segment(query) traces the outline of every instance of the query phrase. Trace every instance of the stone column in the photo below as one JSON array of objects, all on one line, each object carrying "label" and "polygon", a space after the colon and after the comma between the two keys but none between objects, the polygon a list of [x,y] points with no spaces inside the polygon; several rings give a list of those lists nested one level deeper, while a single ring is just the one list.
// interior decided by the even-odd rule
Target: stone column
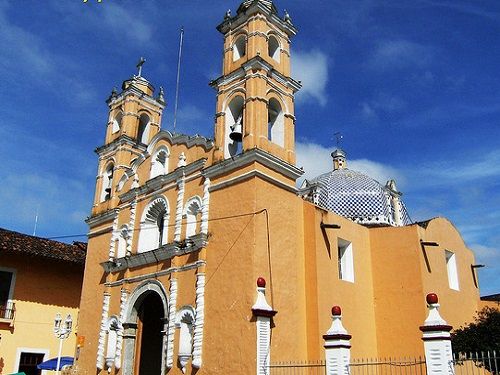
[{"label": "stone column", "polygon": [[325,341],[324,347],[325,349],[326,371],[326,375],[349,375],[350,357],[350,340],[352,337],[342,325],[341,308],[338,306],[333,306],[331,311],[332,313],[332,323],[330,328],[323,337]]},{"label": "stone column", "polygon": [[257,350],[257,356],[256,364],[257,368],[256,375],[269,375],[270,352],[271,326],[271,319],[276,313],[268,303],[265,296],[265,290],[266,282],[264,278],[260,277],[257,280],[257,298],[255,303],[252,307],[253,314],[256,320],[257,330],[257,336],[256,340]]},{"label": "stone column", "polygon": [[454,375],[454,371],[450,333],[452,326],[448,325],[444,319],[440,316],[439,311],[438,296],[434,293],[429,293],[426,298],[429,310],[429,314],[423,325],[419,328],[423,333],[422,339],[424,343],[427,373],[428,375],[439,374],[443,374]]}]

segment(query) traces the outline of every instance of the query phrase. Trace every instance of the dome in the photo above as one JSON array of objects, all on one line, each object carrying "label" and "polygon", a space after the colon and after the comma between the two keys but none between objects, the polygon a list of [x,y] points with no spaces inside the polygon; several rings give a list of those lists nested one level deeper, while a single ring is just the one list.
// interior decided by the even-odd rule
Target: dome
[{"label": "dome", "polygon": [[401,193],[396,190],[395,183],[392,179],[385,186],[365,174],[345,168],[345,152],[336,149],[332,154],[334,161],[334,170],[310,180],[305,180],[300,193],[306,199],[323,208],[361,224],[372,226],[398,226],[410,224],[411,222],[404,204],[400,198]]}]

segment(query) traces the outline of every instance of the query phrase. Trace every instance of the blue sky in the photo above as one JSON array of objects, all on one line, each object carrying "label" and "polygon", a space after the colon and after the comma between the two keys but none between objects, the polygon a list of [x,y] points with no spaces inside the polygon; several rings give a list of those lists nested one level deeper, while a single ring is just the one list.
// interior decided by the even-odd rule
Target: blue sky
[{"label": "blue sky", "polygon": [[[293,76],[304,84],[296,100],[298,165],[304,167],[309,178],[331,168],[330,153],[335,144],[333,133],[342,131],[350,168],[364,171],[382,182],[395,177],[413,221],[439,216],[448,217],[460,230],[467,244],[476,251],[477,261],[488,266],[479,271],[482,294],[500,293],[500,123],[500,48],[500,1],[401,0],[397,1],[368,0],[350,1],[282,0],[275,2],[280,11],[287,9],[299,31],[292,44]],[[0,226],[27,233],[33,233],[35,212],[39,212],[37,235],[49,237],[87,233],[83,220],[89,213],[93,198],[97,161],[93,149],[103,143],[107,114],[105,101],[112,89],[135,72],[135,65],[140,55],[147,58],[143,73],[156,87],[164,86],[168,103],[162,126],[171,131],[178,46],[179,29],[182,24],[186,32],[177,130],[188,134],[197,133],[212,137],[216,94],[207,84],[221,73],[222,37],[215,29],[228,7],[235,11],[240,2],[215,0],[165,1],[90,0],[86,3],[78,0],[0,1],[0,67],[2,74],[0,88],[0,157],[3,163],[0,173]]]}]

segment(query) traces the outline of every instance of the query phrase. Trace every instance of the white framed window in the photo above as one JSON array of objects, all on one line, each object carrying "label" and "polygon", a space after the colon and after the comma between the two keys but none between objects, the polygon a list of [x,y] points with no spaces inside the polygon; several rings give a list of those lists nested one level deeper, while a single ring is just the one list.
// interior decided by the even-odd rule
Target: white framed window
[{"label": "white framed window", "polygon": [[102,175],[102,181],[101,202],[102,202],[110,199],[112,195],[113,177],[114,173],[114,166],[111,162],[106,168]]},{"label": "white framed window", "polygon": [[244,35],[240,35],[236,40],[233,46],[233,61],[237,61],[238,60],[242,57],[246,55],[246,36]]},{"label": "white framed window", "polygon": [[196,196],[189,199],[186,204],[184,211],[184,215],[186,219],[186,239],[196,234],[197,229],[198,225],[197,224],[201,217],[201,212],[202,202],[200,197]]},{"label": "white framed window", "polygon": [[353,254],[353,250],[352,243],[344,239],[338,238],[338,265],[339,279],[351,282],[354,282],[354,271]]},{"label": "white framed window", "polygon": [[[42,362],[48,359],[49,353],[48,349],[39,348],[35,348],[19,347],[16,351],[16,357],[14,366],[13,373],[24,372],[28,374],[31,373],[37,373],[39,370],[35,367]],[[44,375],[50,372],[42,369],[41,374]]]},{"label": "white framed window", "polygon": [[139,118],[139,122],[137,139],[139,143],[148,144],[149,142],[149,134],[151,125],[150,124],[150,118],[147,114],[143,113],[142,113]]},{"label": "white framed window", "polygon": [[284,114],[281,105],[277,99],[271,98],[268,105],[268,139],[272,142],[277,144],[282,147],[284,147]]},{"label": "white framed window", "polygon": [[167,174],[168,172],[168,168],[169,150],[163,146],[156,150],[151,159],[151,167],[150,178],[153,178],[157,176]]},{"label": "white framed window", "polygon": [[270,36],[268,42],[268,55],[275,60],[275,61],[280,62],[280,54],[281,50],[280,49],[280,45],[276,37],[274,36]]},{"label": "white framed window", "polygon": [[138,252],[143,252],[153,250],[167,243],[168,239],[169,206],[167,201],[164,197],[159,197],[152,200],[143,213],[140,225]]},{"label": "white framed window", "polygon": [[5,319],[12,320],[14,312],[14,305],[13,301],[14,289],[16,277],[16,270],[11,268],[0,267],[0,319]]},{"label": "white framed window", "polygon": [[452,251],[445,250],[445,257],[447,269],[447,273],[449,285],[450,288],[458,291],[459,290],[459,286],[457,266],[456,257],[455,253],[451,252]]}]

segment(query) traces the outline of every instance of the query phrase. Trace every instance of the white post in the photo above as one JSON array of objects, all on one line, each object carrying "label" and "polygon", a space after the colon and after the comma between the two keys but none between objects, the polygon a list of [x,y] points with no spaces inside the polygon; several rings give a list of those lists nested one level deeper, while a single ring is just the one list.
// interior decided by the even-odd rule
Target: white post
[{"label": "white post", "polygon": [[56,375],[59,375],[60,371],[60,366],[62,351],[63,342],[63,338],[62,337],[58,340],[60,341],[58,355],[56,369]]},{"label": "white post", "polygon": [[332,309],[332,325],[325,335],[323,335],[325,352],[326,368],[326,375],[347,375],[351,372],[349,371],[350,361],[350,340],[352,337],[342,325],[341,316],[341,308],[335,305]]},{"label": "white post", "polygon": [[256,374],[259,375],[269,375],[270,354],[271,324],[271,319],[276,313],[268,303],[265,296],[265,288],[266,282],[264,278],[260,277],[257,280],[257,298],[255,303],[252,307],[252,312],[256,318],[257,328],[257,336],[256,341],[257,345],[256,356],[256,367],[257,365]]},{"label": "white post", "polygon": [[427,375],[441,374],[452,375],[454,374],[450,332],[452,328],[440,315],[438,309],[439,309],[438,298],[435,293],[429,293],[426,298],[429,310],[429,314],[423,325],[419,328],[423,333],[423,337],[426,361]]}]

